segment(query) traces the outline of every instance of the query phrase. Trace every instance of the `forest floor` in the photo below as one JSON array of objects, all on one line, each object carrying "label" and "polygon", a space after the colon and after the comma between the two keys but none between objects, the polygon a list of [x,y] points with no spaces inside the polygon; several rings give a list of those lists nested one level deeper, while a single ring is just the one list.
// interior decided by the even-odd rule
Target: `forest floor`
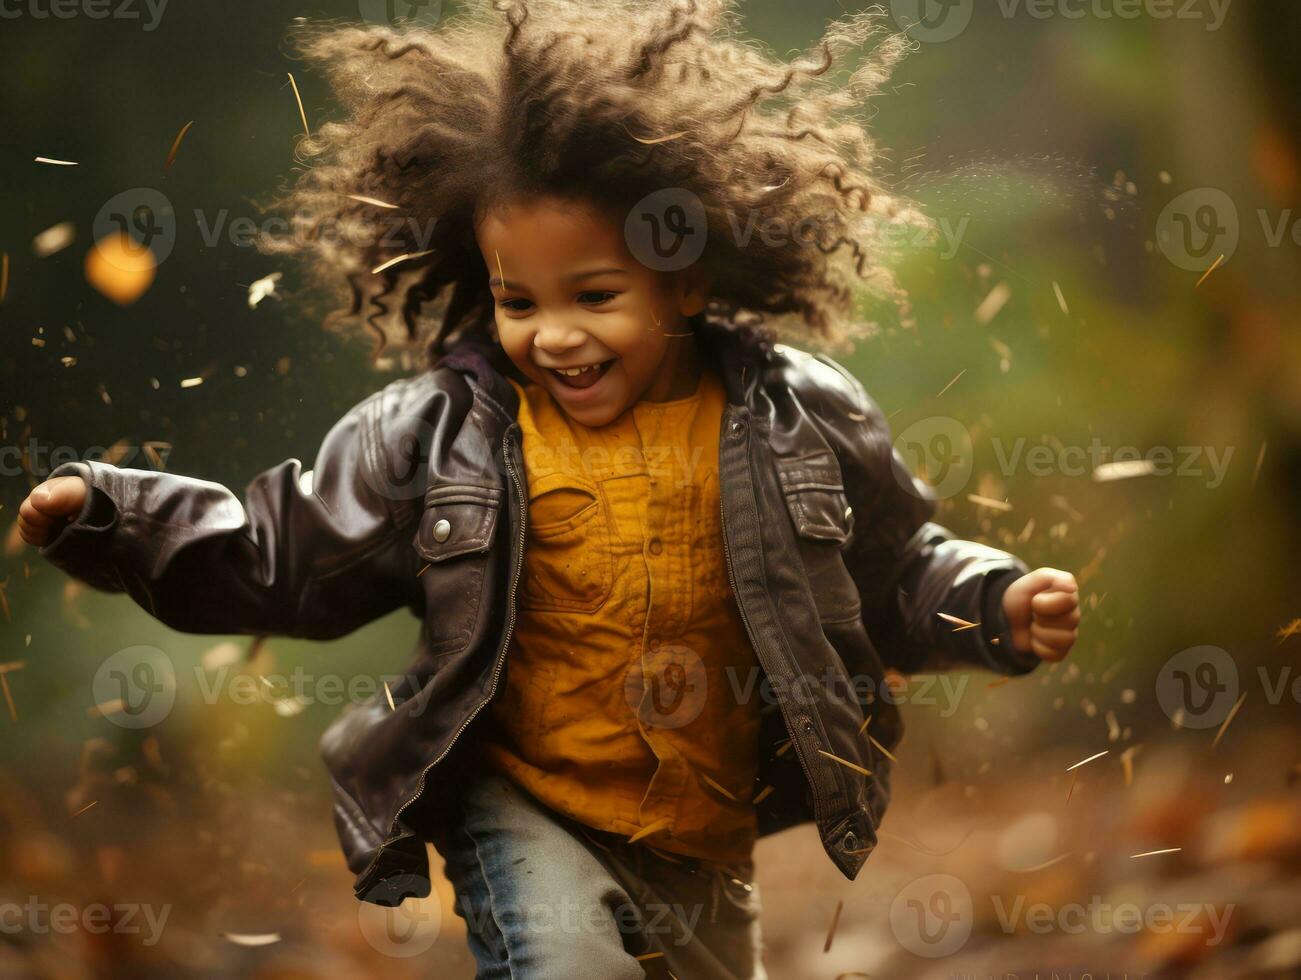
[{"label": "forest floor", "polygon": [[[1186,732],[1172,732],[1132,753],[1114,749],[1087,764],[1067,749],[1036,749],[1014,764],[996,761],[974,778],[948,774],[917,745],[902,753],[892,804],[873,855],[853,883],[831,866],[809,825],[761,840],[756,858],[769,976],[776,980],[830,980],[854,978],[1216,978],[1301,976],[1301,783],[1295,765],[1296,729],[1243,726],[1218,746]],[[0,932],[0,977],[60,978],[245,976],[258,978],[473,977],[462,921],[451,910],[451,889],[438,873],[434,894],[395,913],[356,902],[329,820],[329,805],[316,788],[233,791],[215,766],[201,793],[187,794],[141,776],[139,768],[162,760],[146,745],[142,762],[114,767],[113,749],[91,745],[80,785],[56,796],[65,812],[52,816],[44,789],[0,779],[0,901],[8,910]],[[294,774],[306,788],[319,778],[304,768]]]}]

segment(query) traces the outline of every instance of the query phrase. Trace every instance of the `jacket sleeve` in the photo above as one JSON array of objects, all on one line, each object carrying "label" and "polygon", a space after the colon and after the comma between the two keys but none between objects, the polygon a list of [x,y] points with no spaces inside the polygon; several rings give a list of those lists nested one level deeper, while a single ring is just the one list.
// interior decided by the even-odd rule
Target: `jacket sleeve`
[{"label": "jacket sleeve", "polygon": [[116,467],[95,460],[60,464],[49,476],[79,475],[89,487],[84,509],[39,552],[67,573],[105,591],[124,592],[159,620],[178,630],[197,633],[281,635],[318,639],[339,637],[409,601],[414,556],[402,537],[414,518],[376,474],[390,472],[383,460],[379,413],[382,391],[349,410],[326,434],[311,472],[302,473],[300,460],[289,459],[259,474],[248,486],[243,501],[220,484],[175,474]]},{"label": "jacket sleeve", "polygon": [[[1034,653],[1015,650],[1002,605],[1003,594],[1011,582],[1030,570],[1020,558],[984,544],[960,539],[933,519],[938,508],[934,489],[913,475],[893,442],[885,414],[854,376],[828,356],[816,355],[818,360],[832,368],[839,380],[827,375],[837,392],[822,400],[833,416],[824,425],[842,464],[846,490],[854,515],[853,534],[846,546],[845,559],[862,597],[864,624],[887,665],[904,673],[975,666],[1010,675],[1027,674],[1041,662]],[[942,612],[980,627],[964,629],[941,617]]]}]

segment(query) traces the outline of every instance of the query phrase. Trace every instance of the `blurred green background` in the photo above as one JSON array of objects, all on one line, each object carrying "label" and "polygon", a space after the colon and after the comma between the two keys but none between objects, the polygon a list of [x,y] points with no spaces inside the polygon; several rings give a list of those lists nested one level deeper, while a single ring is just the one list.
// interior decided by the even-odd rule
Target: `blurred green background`
[{"label": "blurred green background", "polygon": [[[871,108],[888,184],[923,205],[943,233],[934,249],[910,249],[898,271],[912,298],[912,322],[883,320],[880,335],[841,358],[864,382],[934,480],[943,475],[933,435],[953,418],[971,438],[971,478],[945,497],[939,520],[959,534],[1077,574],[1086,606],[1080,641],[1069,662],[1016,686],[988,690],[982,676],[952,718],[911,705],[905,769],[940,753],[950,778],[1015,778],[1039,751],[1091,752],[1175,738],[1203,753],[1211,734],[1175,730],[1154,693],[1163,664],[1182,649],[1208,644],[1229,650],[1251,692],[1228,733],[1271,731],[1268,752],[1251,760],[1256,786],[1277,789],[1297,763],[1297,698],[1269,702],[1253,671],[1295,669],[1301,639],[1280,634],[1301,612],[1297,503],[1301,484],[1301,214],[1300,7],[1236,0],[1212,30],[1214,4],[1189,4],[1199,17],[1104,16],[1107,5],[1064,4],[1086,15],[1037,17],[1014,4],[977,1],[964,30],[919,44]],[[4,893],[107,894],[124,879],[156,897],[174,887],[201,897],[195,932],[163,962],[138,948],[72,945],[84,971],[255,970],[254,950],[204,945],[217,931],[291,933],[307,907],[332,922],[357,918],[329,825],[328,789],[314,743],[339,707],[205,704],[195,670],[222,638],[173,633],[124,598],[78,588],[14,539],[17,505],[50,468],[50,452],[74,458],[114,444],[170,443],[166,469],[242,488],[258,472],[292,455],[308,466],[330,423],[403,367],[371,368],[367,340],[326,335],[297,291],[298,271],[200,226],[260,216],[254,207],[293,172],[300,117],[285,72],[293,71],[314,128],[336,111],[323,80],[285,56],[284,35],[294,17],[361,19],[358,3],[169,3],[149,30],[150,8],[135,6],[140,19],[37,16],[27,0],[0,19],[0,56],[8,81],[0,162],[0,250],[8,255],[7,291],[0,305],[0,528],[9,533],[0,571],[0,654],[14,706],[0,705],[0,800]],[[160,190],[176,212],[175,246],[144,296],[121,308],[87,285],[82,266],[105,202],[134,187]],[[178,668],[177,708],[146,737],[96,716],[92,676],[110,653],[142,643],[162,649]],[[256,661],[260,672],[324,671],[372,677],[404,668],[418,628],[406,611],[328,645],[270,639]],[[1086,447],[1168,449],[1189,472],[1099,481],[1091,473],[1000,466],[1015,446]],[[746,29],[790,57],[847,7],[830,0],[742,3]],[[406,961],[375,955],[359,941],[342,953],[286,944],[280,954],[314,975],[442,964],[448,975],[471,975],[458,942],[441,939],[431,959]],[[249,309],[248,284],[281,271],[280,295]],[[33,240],[66,221],[73,243],[43,258]],[[178,130],[193,119],[172,168],[163,167]],[[39,962],[39,944],[0,938]],[[75,168],[34,163],[37,155],[79,163]],[[288,899],[278,884],[311,881]]]}]

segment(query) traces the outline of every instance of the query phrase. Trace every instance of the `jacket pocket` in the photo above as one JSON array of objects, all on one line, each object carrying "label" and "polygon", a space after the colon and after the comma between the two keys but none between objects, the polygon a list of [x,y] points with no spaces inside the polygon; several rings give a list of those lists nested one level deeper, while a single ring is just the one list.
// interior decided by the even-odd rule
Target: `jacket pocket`
[{"label": "jacket pocket", "polygon": [[414,541],[417,552],[429,562],[439,562],[464,554],[489,550],[493,540],[502,497],[501,489],[468,485],[444,485],[429,489],[425,496],[425,506]]},{"label": "jacket pocket", "polygon": [[613,559],[606,506],[599,487],[594,483],[563,473],[554,473],[530,483],[529,524],[526,544],[524,582],[519,596],[522,608],[541,611],[592,613],[601,608],[610,596],[613,586]]},{"label": "jacket pocket", "polygon": [[786,506],[796,534],[800,555],[820,618],[824,622],[837,622],[857,619],[861,614],[861,601],[856,585],[843,560],[843,550],[853,535],[854,516],[847,497],[839,464],[831,450],[821,450],[794,456],[775,458],[775,466]]},{"label": "jacket pocket", "polygon": [[430,487],[425,496],[424,508],[413,542],[414,548],[426,564],[418,574],[425,600],[425,618],[429,654],[436,655],[460,652],[469,645],[479,621],[487,567],[500,513],[503,491],[498,488],[456,484]]}]

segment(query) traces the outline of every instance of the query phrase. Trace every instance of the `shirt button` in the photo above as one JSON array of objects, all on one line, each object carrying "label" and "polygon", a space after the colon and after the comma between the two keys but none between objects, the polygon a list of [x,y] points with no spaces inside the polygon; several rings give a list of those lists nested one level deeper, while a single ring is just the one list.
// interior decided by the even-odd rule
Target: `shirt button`
[{"label": "shirt button", "polygon": [[662,552],[663,548],[662,541],[657,537],[653,537],[649,543],[649,550],[652,555],[658,556]]}]

